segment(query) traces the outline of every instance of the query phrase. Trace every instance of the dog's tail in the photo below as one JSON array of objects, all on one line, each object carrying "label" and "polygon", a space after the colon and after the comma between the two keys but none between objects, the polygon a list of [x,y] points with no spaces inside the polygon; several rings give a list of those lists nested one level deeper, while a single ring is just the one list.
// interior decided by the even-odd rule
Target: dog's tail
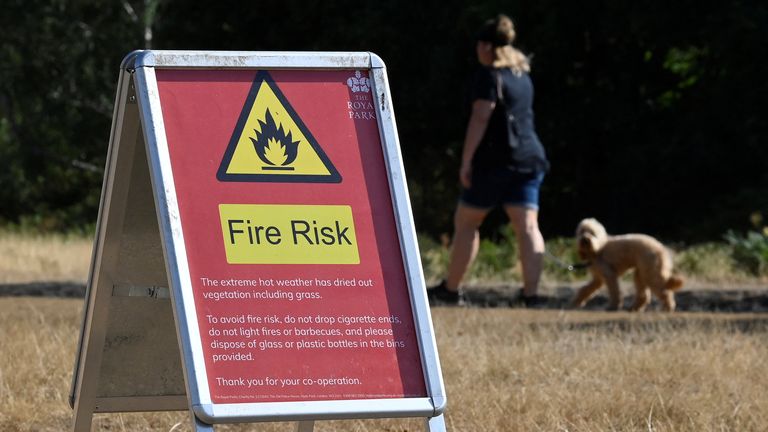
[{"label": "dog's tail", "polygon": [[675,276],[670,276],[667,280],[665,286],[665,288],[669,290],[674,291],[678,290],[682,288],[684,282],[682,278]]}]

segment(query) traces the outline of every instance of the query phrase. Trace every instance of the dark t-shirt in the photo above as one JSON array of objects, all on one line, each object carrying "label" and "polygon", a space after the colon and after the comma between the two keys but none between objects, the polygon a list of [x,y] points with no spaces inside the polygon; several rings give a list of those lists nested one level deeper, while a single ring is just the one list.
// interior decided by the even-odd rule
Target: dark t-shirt
[{"label": "dark t-shirt", "polygon": [[[509,68],[496,69],[487,67],[480,67],[474,75],[470,95],[472,102],[479,99],[496,102],[496,111],[506,108],[506,113],[496,112],[491,117],[488,127],[473,160],[473,165],[477,168],[485,168],[508,167],[523,171],[546,171],[548,167],[543,147],[536,133],[534,125],[533,100],[534,95],[533,84],[527,72],[517,75]],[[509,145],[507,120],[518,141],[518,148],[511,149]],[[500,89],[503,101],[499,104],[498,95]]]}]

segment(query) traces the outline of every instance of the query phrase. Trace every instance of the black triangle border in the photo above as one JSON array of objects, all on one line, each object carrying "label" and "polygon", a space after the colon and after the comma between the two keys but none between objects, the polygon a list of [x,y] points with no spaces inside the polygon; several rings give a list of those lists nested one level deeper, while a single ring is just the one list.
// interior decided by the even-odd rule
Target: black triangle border
[{"label": "black triangle border", "polygon": [[[234,131],[216,175],[217,179],[222,182],[261,182],[284,183],[340,183],[342,179],[341,175],[319,145],[314,137],[293,108],[267,71],[263,70],[257,73],[245,102]],[[266,82],[303,134],[312,148],[331,174],[327,175],[277,174],[227,174],[227,169],[234,155],[235,150],[244,128],[262,82]]]}]

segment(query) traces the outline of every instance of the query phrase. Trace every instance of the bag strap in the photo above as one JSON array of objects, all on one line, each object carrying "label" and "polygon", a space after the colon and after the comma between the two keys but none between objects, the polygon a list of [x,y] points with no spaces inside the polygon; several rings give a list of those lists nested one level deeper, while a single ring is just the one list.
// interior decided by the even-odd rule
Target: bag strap
[{"label": "bag strap", "polygon": [[503,104],[505,103],[503,95],[501,75],[499,70],[496,70],[495,73],[496,80],[497,98],[497,103],[501,103]]}]

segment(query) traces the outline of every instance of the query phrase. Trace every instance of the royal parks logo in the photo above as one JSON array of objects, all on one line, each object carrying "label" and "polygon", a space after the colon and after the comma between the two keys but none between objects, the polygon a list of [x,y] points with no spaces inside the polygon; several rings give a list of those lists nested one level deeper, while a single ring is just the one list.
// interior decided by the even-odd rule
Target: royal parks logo
[{"label": "royal parks logo", "polygon": [[371,80],[359,70],[352,76],[347,79],[347,85],[350,89],[351,95],[350,101],[347,102],[347,107],[349,118],[355,120],[375,120],[376,118],[371,91]]}]

